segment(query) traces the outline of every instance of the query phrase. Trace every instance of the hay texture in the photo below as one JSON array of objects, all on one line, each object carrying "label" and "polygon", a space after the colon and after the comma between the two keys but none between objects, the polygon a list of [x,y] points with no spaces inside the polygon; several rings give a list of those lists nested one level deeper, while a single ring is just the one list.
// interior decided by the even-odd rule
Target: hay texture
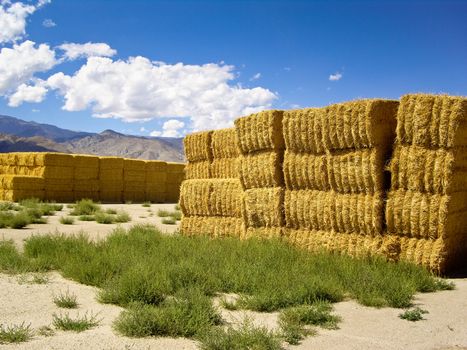
[{"label": "hay texture", "polygon": [[0,188],[7,190],[25,190],[23,191],[30,190],[34,191],[36,190],[43,191],[45,187],[45,182],[43,178],[39,177],[28,176],[16,175],[0,175]]},{"label": "hay texture", "polygon": [[181,229],[180,227],[181,234],[188,236],[193,236],[206,235],[214,238],[231,237],[239,238],[244,235],[244,224],[242,218],[220,217],[211,217],[197,216],[187,217],[183,216],[181,222]]},{"label": "hay texture", "polygon": [[16,202],[24,199],[35,198],[41,200],[45,199],[45,191],[43,190],[19,190],[3,189],[1,190],[0,191],[0,200]]},{"label": "hay texture", "polygon": [[283,111],[272,110],[270,111],[265,111],[245,117],[238,118],[235,122],[235,129],[237,133],[240,151],[244,154],[256,151],[269,150],[280,150],[284,149],[284,142],[282,134],[282,123]]},{"label": "hay texture", "polygon": [[283,171],[286,188],[291,190],[308,189],[312,189],[325,191],[330,189],[328,178],[327,165],[327,160],[325,155],[315,155],[303,153],[295,153],[286,149],[284,156]]},{"label": "hay texture", "polygon": [[467,191],[467,148],[435,149],[428,149],[417,146],[411,146],[397,145],[394,151],[390,166],[392,190],[407,189],[413,191],[446,194],[462,191]]},{"label": "hay texture", "polygon": [[330,231],[371,235],[381,235],[383,232],[383,207],[384,201],[381,193],[371,194],[342,194],[331,191],[301,190],[286,190],[284,204],[286,225],[288,228]]},{"label": "hay texture", "polygon": [[213,159],[230,158],[236,158],[240,153],[238,142],[238,137],[235,128],[224,129],[216,130],[212,132],[211,147],[212,151]]},{"label": "hay texture", "polygon": [[212,131],[206,131],[202,132],[198,132],[187,135],[183,140],[186,159],[190,162],[203,161],[211,161],[212,159],[211,139],[212,135]]},{"label": "hay texture", "polygon": [[268,187],[278,187],[283,186],[282,156],[279,152],[269,151],[265,151],[261,152],[257,152],[240,156],[238,162],[241,181],[245,189]]},{"label": "hay texture", "polygon": [[279,239],[283,238],[283,232],[284,228],[282,227],[249,227],[245,229],[244,234],[239,238],[244,239],[254,239],[252,238],[261,239]]},{"label": "hay texture", "polygon": [[57,153],[35,153],[35,166],[49,166],[70,167],[74,167],[75,163],[75,160],[73,156],[69,154]]},{"label": "hay texture", "polygon": [[297,153],[323,154],[326,150],[355,149],[379,147],[387,148],[392,144],[396,123],[396,116],[398,105],[397,101],[373,99],[367,99],[332,105],[324,108],[314,108],[284,112],[283,130],[286,148]]},{"label": "hay texture", "polygon": [[185,168],[185,178],[188,179],[209,179],[211,176],[211,165],[210,161],[199,161],[195,162],[188,162]]},{"label": "hay texture", "polygon": [[457,192],[450,195],[432,194],[422,193],[414,191],[399,190],[397,191],[391,191],[388,196],[386,210],[386,217],[387,229],[389,233],[410,237],[419,238],[432,239],[452,237],[457,237],[465,235],[465,228],[467,224],[467,197],[464,192]]},{"label": "hay texture", "polygon": [[450,148],[458,146],[467,146],[467,98],[454,96],[440,95],[416,94],[402,96],[397,116],[397,143],[422,146],[428,148]]},{"label": "hay texture", "polygon": [[[224,158],[214,159],[210,165],[210,177],[215,178],[240,178],[239,165],[239,158],[237,157],[235,158]],[[190,165],[188,163],[187,167]]]},{"label": "hay texture", "polygon": [[267,227],[279,227],[283,226],[284,222],[283,204],[284,198],[284,189],[279,187],[273,188],[257,188],[245,190],[243,194],[244,200],[244,218],[246,227],[254,227],[258,228]]}]

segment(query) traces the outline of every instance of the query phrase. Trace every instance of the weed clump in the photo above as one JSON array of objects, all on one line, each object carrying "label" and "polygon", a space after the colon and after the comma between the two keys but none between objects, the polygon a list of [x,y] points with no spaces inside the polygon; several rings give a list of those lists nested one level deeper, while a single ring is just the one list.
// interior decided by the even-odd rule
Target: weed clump
[{"label": "weed clump", "polygon": [[33,335],[30,325],[26,325],[23,321],[23,323],[16,325],[5,326],[0,324],[0,344],[11,343],[18,343],[25,342],[31,339]]},{"label": "weed clump", "polygon": [[412,309],[409,309],[399,315],[400,318],[403,319],[414,322],[419,321],[424,319],[422,314],[426,314],[429,312],[426,310],[422,309],[418,307],[416,307]]}]

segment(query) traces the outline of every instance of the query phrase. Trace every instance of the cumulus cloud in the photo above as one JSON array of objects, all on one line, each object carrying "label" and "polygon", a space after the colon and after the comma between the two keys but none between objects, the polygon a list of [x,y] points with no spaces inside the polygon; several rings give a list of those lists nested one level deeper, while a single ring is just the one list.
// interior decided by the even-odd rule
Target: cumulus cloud
[{"label": "cumulus cloud", "polygon": [[20,86],[29,82],[33,79],[35,73],[46,71],[52,68],[57,62],[54,51],[46,44],[41,44],[37,46],[31,41],[26,41],[20,44],[14,44],[12,48],[2,48],[0,51],[0,95],[8,95],[13,92]]},{"label": "cumulus cloud", "polygon": [[21,2],[13,2],[6,0],[0,1],[0,44],[5,43],[14,42],[20,39],[25,35],[26,21],[27,17],[32,14],[38,9],[48,3],[50,3],[50,0],[40,0],[34,5],[28,4]]},{"label": "cumulus cloud", "polygon": [[261,73],[257,73],[251,77],[250,80],[251,81],[257,80],[261,77]]},{"label": "cumulus cloud", "polygon": [[149,135],[155,137],[159,136],[166,137],[181,137],[182,135],[180,129],[183,129],[185,127],[185,123],[175,119],[172,119],[167,121],[163,123],[162,131],[152,131]]},{"label": "cumulus cloud", "polygon": [[341,73],[337,72],[335,74],[331,74],[329,77],[329,80],[332,81],[338,81],[344,76]]},{"label": "cumulus cloud", "polygon": [[[128,122],[149,120],[155,118],[190,117],[193,129],[197,130],[230,127],[236,117],[268,108],[277,96],[269,90],[259,87],[248,89],[228,83],[235,79],[234,66],[220,64],[188,65],[181,63],[171,65],[161,62],[153,62],[143,57],[132,57],[125,61],[101,57],[90,57],[84,65],[71,76],[60,72],[51,76],[47,81],[49,87],[58,91],[64,98],[65,102],[62,108],[68,111],[78,111],[90,108],[94,116],[104,118],[117,118]],[[174,135],[179,129],[169,128],[177,125],[171,122],[163,133]]]},{"label": "cumulus cloud", "polygon": [[25,84],[21,84],[17,89],[16,92],[9,96],[9,100],[8,105],[11,107],[16,107],[20,105],[24,102],[33,102],[37,103],[42,102],[48,90],[43,86],[39,85],[29,86]]},{"label": "cumulus cloud", "polygon": [[64,51],[64,57],[70,60],[74,60],[80,58],[84,58],[96,56],[101,57],[111,57],[115,55],[117,51],[111,48],[108,44],[104,43],[93,43],[89,42],[84,44],[72,43],[66,43],[57,47]]},{"label": "cumulus cloud", "polygon": [[42,23],[43,26],[47,28],[55,27],[56,25],[56,23],[51,19],[45,19]]}]

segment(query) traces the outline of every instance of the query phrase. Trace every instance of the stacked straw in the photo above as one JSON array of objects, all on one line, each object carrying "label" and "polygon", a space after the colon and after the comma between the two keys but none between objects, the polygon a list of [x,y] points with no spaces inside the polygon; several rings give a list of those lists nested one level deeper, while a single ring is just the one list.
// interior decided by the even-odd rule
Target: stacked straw
[{"label": "stacked straw", "polygon": [[146,163],[144,160],[130,159],[123,159],[123,200],[126,202],[141,202],[145,201],[146,181]]},{"label": "stacked straw", "polygon": [[75,200],[85,199],[100,200],[99,160],[99,157],[87,155],[74,155],[74,179],[73,183],[74,195]]},{"label": "stacked straw", "polygon": [[402,97],[397,117],[397,130],[395,150],[390,164],[391,178],[391,185],[386,208],[387,232],[400,240],[401,258],[423,265],[437,273],[442,273],[464,256],[467,246],[467,236],[465,232],[467,223],[467,99],[460,97],[415,94]]},{"label": "stacked straw", "polygon": [[384,229],[384,193],[386,185],[384,179],[384,165],[391,148],[395,127],[395,118],[398,105],[397,101],[388,101],[372,99],[337,104],[322,108],[315,108],[285,112],[283,123],[283,131],[286,147],[283,170],[286,188],[284,204],[287,238],[295,244],[313,250],[323,248],[356,256],[384,250],[387,256],[394,257],[394,245],[382,237]]},{"label": "stacked straw", "polygon": [[2,192],[0,196],[2,200],[13,201],[17,201],[33,197],[35,198],[42,199],[44,198],[44,193],[45,183],[42,177],[29,176],[21,175],[0,175],[0,187]]},{"label": "stacked straw", "polygon": [[185,175],[184,174],[185,164],[171,162],[167,162],[166,171],[167,172],[166,191],[163,196],[166,202],[171,203],[176,203],[179,201],[181,188],[181,184],[184,179]]},{"label": "stacked straw", "polygon": [[[167,173],[167,163],[163,161],[146,161],[146,200],[155,203],[163,203],[165,200],[167,189],[167,182],[168,178]],[[179,200],[177,199],[175,202]]]},{"label": "stacked straw", "polygon": [[243,196],[245,231],[244,238],[255,237],[281,237],[284,223],[283,203],[284,197],[282,166],[284,147],[284,142],[282,134],[282,111],[273,110],[263,112],[240,118],[235,121],[235,127],[238,139],[239,148],[241,154],[238,161],[239,175],[244,191]]},{"label": "stacked straw", "polygon": [[100,199],[101,201],[111,203],[117,203],[122,202],[123,198],[123,169],[124,159],[117,157],[100,157],[99,162],[99,177]]},{"label": "stacked straw", "polygon": [[[186,155],[189,161],[186,168],[186,179],[182,184],[180,202],[183,215],[181,226],[182,233],[186,235],[208,235],[212,237],[222,237],[229,236],[240,237],[243,231],[242,206],[242,187],[237,175],[236,164],[238,153],[238,147],[235,129],[224,129],[211,132],[204,132],[188,135],[184,141]],[[198,173],[195,166],[203,166],[208,165],[207,170]],[[212,178],[206,178],[207,174]]]}]

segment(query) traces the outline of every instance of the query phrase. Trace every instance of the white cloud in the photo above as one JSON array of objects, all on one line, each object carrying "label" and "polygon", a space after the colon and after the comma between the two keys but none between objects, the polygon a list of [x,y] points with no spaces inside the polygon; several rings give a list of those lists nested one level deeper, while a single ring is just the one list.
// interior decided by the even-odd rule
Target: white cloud
[{"label": "white cloud", "polygon": [[331,74],[329,77],[329,80],[332,81],[338,81],[344,76],[341,73],[337,72],[335,74]]},{"label": "white cloud", "polygon": [[144,127],[142,127],[138,130],[140,130],[140,132],[147,132],[147,129]]},{"label": "white cloud", "polygon": [[20,105],[24,102],[33,102],[37,103],[42,102],[47,92],[47,89],[41,85],[29,86],[25,84],[21,84],[16,91],[16,92],[9,96],[9,100],[8,105],[11,107],[16,107]]},{"label": "white cloud", "polygon": [[64,56],[70,60],[74,60],[80,58],[92,57],[96,56],[101,57],[111,57],[115,55],[117,51],[111,48],[108,44],[104,43],[93,43],[89,42],[84,44],[72,43],[66,43],[57,47],[64,51]]},{"label": "white cloud", "polygon": [[159,136],[166,137],[179,137],[183,136],[179,129],[183,129],[185,127],[185,123],[175,119],[172,119],[167,121],[163,123],[162,131],[152,131],[149,136],[155,136],[155,137]]},{"label": "white cloud", "polygon": [[35,73],[46,71],[52,68],[57,62],[54,51],[46,44],[41,44],[36,47],[35,43],[31,41],[26,41],[18,45],[14,44],[12,48],[2,48],[0,51],[0,95],[6,96],[15,91],[21,85],[30,82],[33,78]]},{"label": "white cloud", "polygon": [[38,9],[48,3],[50,3],[50,0],[39,0],[36,5],[32,5],[21,2],[13,2],[6,0],[0,1],[0,44],[14,42],[22,38],[26,33],[25,29],[26,27],[26,20],[28,16],[32,14]]},{"label": "white cloud", "polygon": [[159,137],[163,134],[162,133],[161,131],[152,131],[150,134],[150,136],[155,137]]},{"label": "white cloud", "polygon": [[268,89],[258,87],[250,89],[230,85],[229,82],[234,79],[234,67],[220,64],[190,65],[179,63],[171,65],[160,62],[153,62],[143,57],[133,57],[125,61],[99,57],[90,57],[84,65],[72,76],[61,73],[55,74],[48,79],[49,88],[56,89],[64,96],[65,101],[63,109],[69,111],[78,111],[90,108],[94,116],[104,118],[117,118],[128,122],[149,120],[155,118],[191,117],[193,130],[220,128],[232,126],[234,118],[268,108],[277,96]]},{"label": "white cloud", "polygon": [[261,73],[256,73],[255,75],[250,78],[250,81],[258,80],[261,76]]},{"label": "white cloud", "polygon": [[56,23],[51,19],[45,19],[42,23],[43,26],[47,28],[55,27],[56,25]]}]

